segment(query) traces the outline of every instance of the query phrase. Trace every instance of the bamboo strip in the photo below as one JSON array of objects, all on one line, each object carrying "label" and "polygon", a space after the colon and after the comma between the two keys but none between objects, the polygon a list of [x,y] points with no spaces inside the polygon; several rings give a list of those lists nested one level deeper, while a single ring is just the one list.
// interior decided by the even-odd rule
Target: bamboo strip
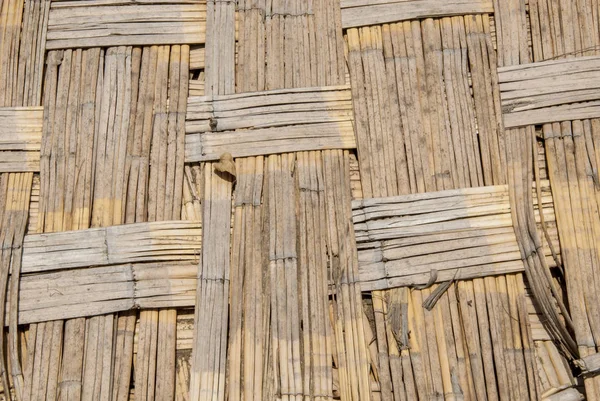
[{"label": "bamboo strip", "polygon": [[81,48],[103,46],[145,45],[196,44],[204,43],[205,37],[206,6],[201,1],[174,3],[170,4],[142,3],[129,4],[118,1],[106,1],[99,4],[94,0],[80,2],[66,2],[50,7],[45,48],[50,49]]},{"label": "bamboo strip", "polygon": [[387,0],[343,0],[340,2],[341,12],[342,27],[347,28],[408,20],[412,20],[435,17],[483,13],[489,13],[494,11],[492,2],[483,0],[454,0],[441,4],[435,1],[419,1],[411,0],[407,1]]}]

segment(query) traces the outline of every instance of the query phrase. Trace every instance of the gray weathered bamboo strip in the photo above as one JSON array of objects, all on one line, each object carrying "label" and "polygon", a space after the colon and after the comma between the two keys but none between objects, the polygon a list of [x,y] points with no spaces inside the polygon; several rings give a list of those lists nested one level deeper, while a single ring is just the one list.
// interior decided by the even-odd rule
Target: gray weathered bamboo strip
[{"label": "gray weathered bamboo strip", "polygon": [[[333,86],[329,87],[305,88],[294,90],[277,90],[221,96],[192,97],[188,99],[188,111],[186,125],[186,161],[197,161],[216,160],[226,150],[235,157],[241,157],[283,152],[335,148],[351,149],[355,147],[352,123],[353,119],[350,98],[350,92],[347,87]],[[288,126],[285,130],[280,128]]]},{"label": "gray weathered bamboo strip", "polygon": [[106,1],[99,3],[93,0],[61,2],[50,7],[46,40],[46,49],[80,48],[106,46],[141,45],[199,44],[205,41],[206,4],[202,1],[193,1],[171,2],[171,4],[160,4],[153,2],[141,3],[124,3],[120,1]]},{"label": "gray weathered bamboo strip", "polygon": [[434,0],[410,0],[406,1],[392,0],[340,0],[342,28],[348,28],[409,20],[414,20],[426,18],[483,13],[490,13],[494,11],[492,1],[486,0],[454,0],[441,3]]},{"label": "gray weathered bamboo strip", "polygon": [[205,68],[205,60],[206,56],[205,51],[205,47],[201,46],[193,46],[190,50],[190,70],[203,69]]},{"label": "gray weathered bamboo strip", "polygon": [[218,160],[220,155],[227,152],[236,157],[245,157],[269,154],[302,151],[332,149],[340,148],[345,149],[352,149],[356,147],[353,134],[351,121],[309,124],[277,128],[272,128],[248,130],[219,132],[205,132],[201,134],[186,134],[186,162]]},{"label": "gray weathered bamboo strip", "polygon": [[41,143],[43,119],[43,107],[0,107],[0,172],[35,172],[39,171],[39,163]]},{"label": "gray weathered bamboo strip", "polygon": [[[140,223],[47,234],[36,234],[26,236],[23,247],[23,273],[39,272],[91,266],[105,266],[114,264],[185,260],[196,260],[200,249],[201,227],[199,222],[187,221],[157,221],[146,223]],[[53,258],[40,258],[40,254],[52,254]]]},{"label": "gray weathered bamboo strip", "polygon": [[546,61],[501,68],[498,70],[503,110],[505,114],[505,122],[507,126],[534,124],[557,121],[598,117],[598,103],[597,88],[599,84],[595,78],[600,64],[598,56],[589,56],[567,62],[564,60]]}]

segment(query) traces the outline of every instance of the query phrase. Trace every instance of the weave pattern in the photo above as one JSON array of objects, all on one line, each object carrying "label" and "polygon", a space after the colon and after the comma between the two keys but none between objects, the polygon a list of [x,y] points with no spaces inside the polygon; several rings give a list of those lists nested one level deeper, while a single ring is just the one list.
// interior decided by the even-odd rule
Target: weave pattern
[{"label": "weave pattern", "polygon": [[5,0],[0,3],[0,311],[0,400],[272,401],[600,400],[600,30],[600,2],[591,0]]}]

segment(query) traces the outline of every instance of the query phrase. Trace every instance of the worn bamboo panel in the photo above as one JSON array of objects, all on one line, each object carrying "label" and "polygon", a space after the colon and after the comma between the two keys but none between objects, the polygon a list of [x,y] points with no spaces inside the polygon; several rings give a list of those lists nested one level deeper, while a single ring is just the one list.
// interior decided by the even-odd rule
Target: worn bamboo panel
[{"label": "worn bamboo panel", "polygon": [[85,0],[81,1],[61,1],[53,3],[50,8],[46,41],[46,49],[82,48],[104,46],[146,45],[197,44],[205,43],[206,2],[200,0],[162,3],[158,2],[135,2]]},{"label": "worn bamboo panel", "polygon": [[[324,185],[326,152],[288,152],[283,148],[278,155],[237,159],[236,202],[247,201],[235,208],[232,250],[233,260],[231,304],[243,303],[241,308],[232,308],[230,317],[229,392],[230,399],[270,399],[275,397],[287,400],[312,399],[328,400],[341,392],[349,399],[369,399],[368,365],[360,311],[360,295],[357,284],[340,284],[341,291],[332,305],[327,300],[327,260],[339,260],[340,271],[355,255],[348,232],[349,227],[342,195],[349,197],[349,185],[335,185],[348,177],[342,163],[347,154],[334,150],[336,165],[330,155],[330,173],[338,174]],[[333,1],[288,3],[277,1],[269,5],[241,2],[236,84],[238,92],[253,92],[271,89],[338,85],[344,81],[339,13]],[[249,237],[261,227],[265,237],[263,250],[250,245],[257,239]],[[262,187],[263,202],[257,206],[255,196]],[[278,115],[273,115],[268,123],[278,125]],[[338,371],[343,378],[343,391],[337,378]],[[339,220],[325,220],[337,212]],[[266,143],[261,154],[271,153]],[[262,280],[252,277],[262,270]],[[255,330],[266,334],[264,338],[258,338]],[[264,221],[256,221],[260,209]],[[280,127],[281,133],[294,127]],[[252,302],[243,302],[249,296]],[[292,147],[289,151],[303,150]]]},{"label": "worn bamboo panel", "polygon": [[340,2],[343,28],[348,28],[410,20],[438,17],[484,13],[490,13],[494,11],[492,0],[454,0],[442,2],[435,0],[342,0]]},{"label": "worn bamboo panel", "polygon": [[[349,68],[354,101],[360,173],[363,195],[368,198],[506,183],[506,156],[498,87],[495,73],[496,55],[492,41],[489,16],[485,14],[417,21],[348,30]],[[500,398],[537,399],[536,371],[529,326],[524,309],[523,281],[519,273],[452,282],[452,277],[441,285],[422,290],[405,288],[372,294],[372,314],[376,333],[377,373],[373,375],[382,399],[441,399],[442,394],[450,399]],[[513,379],[517,376],[527,379],[519,381]],[[449,317],[451,324],[441,318]]]},{"label": "worn bamboo panel", "polygon": [[[560,292],[557,288],[546,259],[539,251],[542,245],[541,233],[531,229],[534,224],[533,197],[529,187],[534,178],[539,183],[539,169],[536,160],[538,155],[534,127],[528,126],[523,128],[510,128],[505,131],[508,180],[512,220],[525,268],[525,274],[532,293],[535,297],[540,311],[543,315],[546,327],[552,338],[556,339],[561,351],[570,358],[577,354],[577,348],[573,335],[573,324]],[[531,62],[531,53],[528,45],[526,4],[520,1],[511,1],[507,2],[494,2],[497,15],[498,67],[512,66]],[[540,385],[537,381],[538,395]],[[538,200],[540,196],[539,190],[537,194]]]},{"label": "worn bamboo panel", "polygon": [[43,107],[26,107],[4,108],[0,108],[0,172],[34,172],[39,171],[39,166],[43,119]]}]

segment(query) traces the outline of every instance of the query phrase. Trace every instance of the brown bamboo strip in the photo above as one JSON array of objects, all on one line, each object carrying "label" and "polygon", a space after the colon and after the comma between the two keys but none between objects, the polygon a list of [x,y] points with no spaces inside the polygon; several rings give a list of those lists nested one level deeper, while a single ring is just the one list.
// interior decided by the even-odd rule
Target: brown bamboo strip
[{"label": "brown bamboo strip", "polygon": [[390,22],[457,15],[484,13],[488,13],[493,12],[493,5],[491,1],[477,0],[455,0],[441,4],[434,1],[407,1],[385,0],[370,1],[366,0],[344,0],[340,1],[342,28],[348,28],[369,25],[380,24]]}]

